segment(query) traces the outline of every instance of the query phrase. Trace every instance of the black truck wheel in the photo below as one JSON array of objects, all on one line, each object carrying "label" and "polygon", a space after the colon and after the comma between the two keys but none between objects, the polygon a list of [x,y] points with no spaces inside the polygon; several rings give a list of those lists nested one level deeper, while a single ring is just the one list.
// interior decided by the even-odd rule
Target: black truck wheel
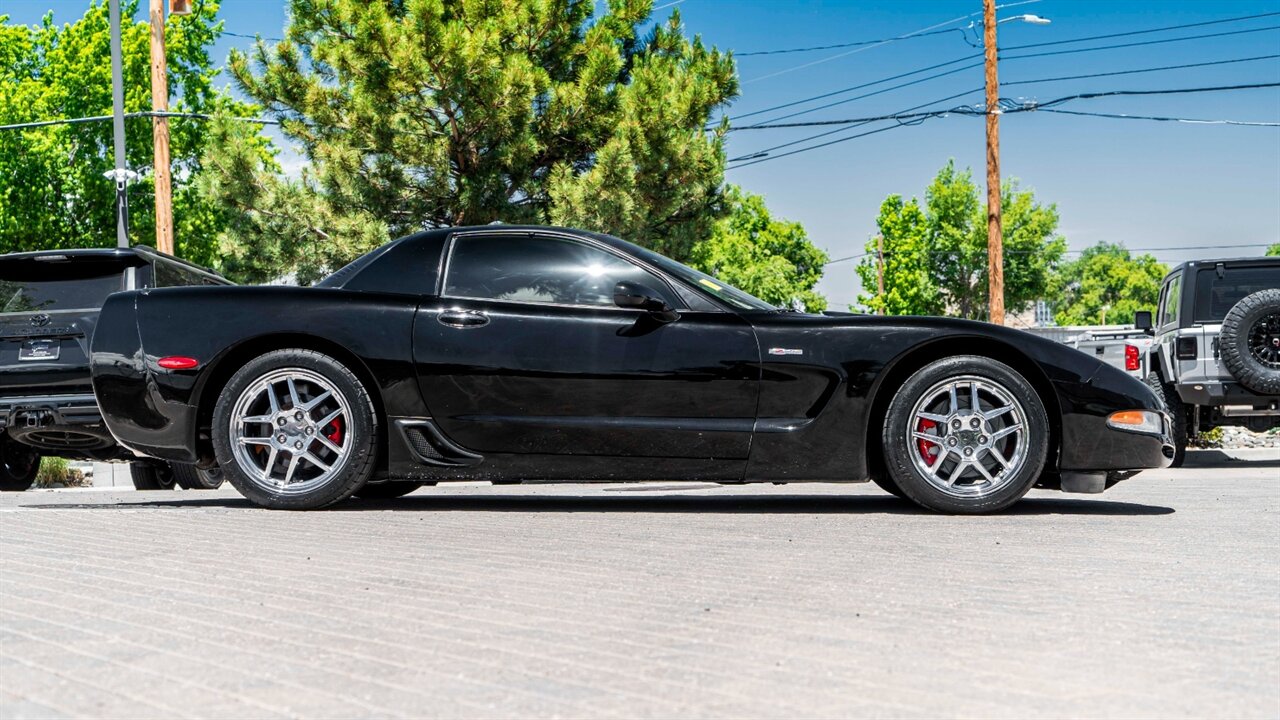
[{"label": "black truck wheel", "polygon": [[1044,405],[1034,388],[1015,370],[988,357],[958,356],[934,362],[915,373],[899,389],[889,404],[882,437],[885,463],[896,486],[915,503],[936,511],[957,514],[977,514],[1004,510],[1025,495],[1040,476],[1049,453],[1049,422]]},{"label": "black truck wheel", "polygon": [[1163,383],[1158,373],[1152,372],[1147,375],[1145,382],[1163,402],[1166,410],[1171,418],[1171,432],[1175,448],[1175,453],[1171,467],[1181,467],[1184,461],[1188,442],[1188,409],[1182,402],[1173,384]]},{"label": "black truck wheel", "polygon": [[176,484],[175,472],[169,464],[161,461],[136,461],[130,463],[130,472],[132,481],[136,490],[173,490]]},{"label": "black truck wheel", "polygon": [[311,350],[289,349],[269,352],[247,363],[230,379],[220,396],[213,413],[213,444],[218,463],[235,489],[259,506],[275,509],[318,509],[340,501],[359,491],[375,469],[378,420],[371,398],[357,376],[334,358]]},{"label": "black truck wheel", "polygon": [[209,490],[216,489],[221,486],[224,480],[224,476],[220,468],[215,467],[208,469],[203,469],[193,464],[173,463],[174,477],[179,487],[189,490]]},{"label": "black truck wheel", "polygon": [[9,492],[21,492],[31,487],[39,471],[41,455],[34,449],[10,439],[7,435],[0,435],[0,491]]},{"label": "black truck wheel", "polygon": [[1263,395],[1280,395],[1280,288],[1259,291],[1240,300],[1225,316],[1219,338],[1219,346],[1222,360],[1230,372],[1244,387]]}]

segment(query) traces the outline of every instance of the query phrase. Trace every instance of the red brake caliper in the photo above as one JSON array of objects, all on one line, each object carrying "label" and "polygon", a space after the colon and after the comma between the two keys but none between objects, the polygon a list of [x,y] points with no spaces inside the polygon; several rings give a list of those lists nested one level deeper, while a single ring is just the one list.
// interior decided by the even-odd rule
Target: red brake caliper
[{"label": "red brake caliper", "polygon": [[[935,458],[935,454],[930,453],[930,446],[938,444],[933,442],[921,439],[917,439],[917,443],[919,452],[926,463],[932,463]],[[936,423],[927,419],[920,419],[918,432],[926,432],[936,427]]]},{"label": "red brake caliper", "polygon": [[343,433],[342,419],[340,415],[332,421],[326,430],[332,430],[326,433],[326,438],[336,445],[341,445]]}]

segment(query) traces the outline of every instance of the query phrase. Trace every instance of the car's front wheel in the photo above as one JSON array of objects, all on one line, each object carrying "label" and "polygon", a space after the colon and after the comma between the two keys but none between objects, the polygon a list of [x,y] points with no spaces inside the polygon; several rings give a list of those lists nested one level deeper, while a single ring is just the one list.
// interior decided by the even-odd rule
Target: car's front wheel
[{"label": "car's front wheel", "polygon": [[916,372],[902,385],[889,405],[882,437],[885,460],[893,481],[906,497],[927,508],[945,513],[970,514],[993,512],[1007,508],[1024,496],[1039,478],[1048,455],[1050,436],[1046,409],[1034,388],[1015,369],[986,357],[960,356],[937,361]]},{"label": "car's front wheel", "polygon": [[229,380],[214,409],[213,439],[216,458],[228,481],[255,504],[272,509],[316,509],[341,501],[361,488],[374,470],[377,420],[373,404],[362,383],[349,369],[333,358],[311,350],[291,349],[269,352],[247,363]]}]

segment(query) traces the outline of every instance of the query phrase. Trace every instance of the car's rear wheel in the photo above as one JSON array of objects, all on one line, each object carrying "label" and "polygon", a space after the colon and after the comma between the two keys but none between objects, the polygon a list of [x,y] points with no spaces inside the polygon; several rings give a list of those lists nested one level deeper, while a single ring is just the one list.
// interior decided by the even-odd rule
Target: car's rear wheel
[{"label": "car's rear wheel", "polygon": [[1171,434],[1176,451],[1170,467],[1181,467],[1184,463],[1188,442],[1188,411],[1177,392],[1175,385],[1162,382],[1158,373],[1152,372],[1147,375],[1145,382],[1156,394],[1162,401],[1171,419]]},{"label": "car's rear wheel", "polygon": [[0,491],[9,492],[18,492],[26,490],[32,486],[39,471],[41,456],[35,449],[12,440],[6,435],[0,435]]},{"label": "car's rear wheel", "polygon": [[181,488],[189,490],[209,490],[216,489],[221,486],[224,480],[224,475],[219,467],[215,466],[207,469],[199,467],[193,464],[178,464],[173,464],[175,479],[177,483]]},{"label": "car's rear wheel", "polygon": [[169,463],[158,461],[135,461],[130,464],[130,473],[133,484],[136,490],[173,490],[177,483],[177,472]]},{"label": "car's rear wheel", "polygon": [[893,480],[906,497],[927,508],[945,513],[970,514],[993,512],[1007,508],[1026,494],[1043,470],[1049,448],[1049,424],[1044,405],[1034,388],[1017,371],[995,360],[974,356],[960,356],[937,361],[919,370],[902,385],[889,405],[882,437],[886,465]]},{"label": "car's rear wheel", "polygon": [[377,417],[371,400],[360,380],[347,368],[329,356],[311,350],[292,349],[270,352],[249,362],[230,379],[214,408],[213,439],[217,462],[232,485],[255,504],[274,509],[316,509],[344,500],[362,487],[374,470]]},{"label": "car's rear wheel", "polygon": [[406,495],[421,487],[426,483],[406,481],[391,481],[373,484],[367,484],[354,493],[357,498],[370,500],[393,499]]}]

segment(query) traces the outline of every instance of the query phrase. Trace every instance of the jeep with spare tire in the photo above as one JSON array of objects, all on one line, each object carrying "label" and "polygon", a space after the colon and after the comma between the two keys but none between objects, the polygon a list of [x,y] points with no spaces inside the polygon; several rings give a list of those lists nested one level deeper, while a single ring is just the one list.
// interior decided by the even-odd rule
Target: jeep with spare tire
[{"label": "jeep with spare tire", "polygon": [[127,248],[51,250],[0,255],[0,491],[22,491],[32,486],[44,455],[84,461],[129,461],[132,480],[136,489],[209,489],[218,487],[223,479],[217,469],[140,458],[119,445],[105,426],[90,382],[89,345],[103,303],[112,292],[152,287],[231,284],[216,273],[146,247]]},{"label": "jeep with spare tire", "polygon": [[1147,381],[1163,399],[1171,415],[1176,452],[1174,466],[1181,465],[1189,439],[1219,426],[1241,426],[1260,433],[1280,426],[1280,256],[1187,262],[1174,268],[1163,281],[1154,323],[1150,312],[1138,313],[1137,326],[1154,334]]}]

